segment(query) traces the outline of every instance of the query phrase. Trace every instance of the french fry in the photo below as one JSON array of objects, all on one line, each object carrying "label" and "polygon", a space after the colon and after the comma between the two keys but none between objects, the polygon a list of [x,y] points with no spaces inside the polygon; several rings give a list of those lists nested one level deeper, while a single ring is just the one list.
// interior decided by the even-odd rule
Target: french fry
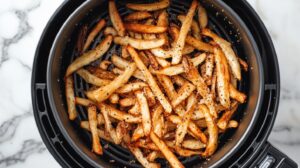
[{"label": "french fry", "polygon": [[127,131],[128,125],[128,123],[126,123],[123,121],[122,121],[118,123],[116,127],[116,136],[117,142],[120,142],[121,143],[124,136]]},{"label": "french fry", "polygon": [[147,68],[150,64],[150,60],[149,59],[144,52],[145,51],[139,51],[138,53],[142,61]]},{"label": "french fry", "polygon": [[211,92],[213,99],[215,99],[217,94],[216,91],[217,79],[217,75],[216,70],[214,70],[212,78],[211,87]]},{"label": "french fry", "polygon": [[200,151],[196,151],[184,149],[179,147],[175,147],[175,149],[176,153],[180,155],[181,156],[185,157],[189,157],[195,155],[199,155],[203,153]]},{"label": "french fry", "polygon": [[198,9],[198,19],[199,25],[201,29],[206,28],[208,24],[208,18],[206,10],[201,4],[199,4]]},{"label": "french fry", "polygon": [[90,99],[79,98],[81,97],[75,97],[75,104],[77,105],[81,105],[87,107],[94,104],[94,102],[89,100]]},{"label": "french fry", "polygon": [[[180,32],[179,28],[176,26],[172,25],[169,29],[169,32],[174,41],[171,45],[173,46],[171,47],[175,47],[176,43],[174,43],[178,40]],[[196,49],[188,44],[185,44],[185,45],[182,51],[182,55],[186,55],[191,53]],[[173,54],[171,50],[168,54],[171,55]]]},{"label": "french fry", "polygon": [[85,53],[81,56],[76,59],[69,66],[67,70],[66,75],[67,76],[71,75],[71,74],[86,65],[87,65],[92,62],[102,57],[108,50],[112,42],[112,36],[108,35],[110,36],[105,37],[105,39],[94,49],[86,53]]},{"label": "french fry", "polygon": [[247,62],[240,58],[238,58],[240,64],[242,69],[246,72],[248,71],[248,66]]},{"label": "french fry", "polygon": [[87,97],[92,100],[97,102],[101,102],[105,100],[111,96],[114,92],[129,80],[129,79],[133,74],[136,69],[136,65],[132,63],[126,69],[123,74],[114,79],[111,83],[93,91],[88,91],[87,93]]},{"label": "french fry", "polygon": [[206,68],[205,72],[205,76],[207,79],[211,79],[212,75],[213,75],[214,65],[214,55],[212,54],[208,54],[205,64],[205,70]]},{"label": "french fry", "polygon": [[89,105],[88,110],[89,126],[91,131],[92,137],[92,144],[93,152],[94,152],[99,155],[102,155],[103,153],[103,151],[98,134],[97,125],[97,115],[96,106],[90,106]]},{"label": "french fry", "polygon": [[104,125],[105,123],[104,117],[103,116],[100,112],[98,115],[97,113],[97,122],[98,126]]},{"label": "french fry", "polygon": [[207,142],[205,151],[204,152],[202,155],[204,157],[208,157],[212,155],[216,150],[218,145],[218,127],[214,120],[212,115],[210,113],[208,108],[204,105],[200,105],[200,107],[202,110],[204,114],[207,125],[207,128],[209,136],[208,142]]},{"label": "french fry", "polygon": [[93,75],[101,79],[112,80],[116,78],[116,75],[112,72],[105,70],[102,69],[97,67],[91,66],[89,66],[85,69],[88,71]]},{"label": "french fry", "polygon": [[109,99],[112,104],[117,104],[119,101],[119,95],[117,94],[112,94],[109,98]]},{"label": "french fry", "polygon": [[123,44],[121,51],[121,57],[125,59],[131,56],[129,54],[127,51],[127,46],[124,46]]},{"label": "french fry", "polygon": [[198,150],[205,148],[206,146],[207,145],[203,143],[198,140],[195,140],[192,139],[188,140],[184,140],[182,143],[182,147],[187,148],[185,149]]},{"label": "french fry", "polygon": [[152,55],[152,53],[148,53],[146,52],[147,55],[149,59],[151,67],[155,70],[158,70],[160,68],[158,62],[155,57],[155,56]]},{"label": "french fry", "polygon": [[227,128],[237,128],[239,124],[238,122],[234,120],[230,120],[228,124]]},{"label": "french fry", "polygon": [[144,91],[148,102],[149,106],[151,106],[151,107],[156,104],[156,101],[155,96],[151,90],[150,87],[146,86],[148,87],[144,87]]},{"label": "french fry", "polygon": [[109,12],[110,18],[114,28],[115,28],[118,33],[118,35],[123,37],[125,34],[125,30],[126,32],[124,25],[120,16],[116,7],[115,0],[109,0]]},{"label": "french fry", "polygon": [[130,3],[126,4],[126,7],[133,10],[142,11],[155,11],[167,8],[170,4],[170,0],[161,0],[163,1],[153,3],[143,4],[136,4]]},{"label": "french fry", "polygon": [[[113,141],[110,136],[106,133],[105,132],[105,131],[98,129],[97,130],[98,135],[101,139],[105,140],[109,142],[113,142]],[[80,127],[88,131],[90,131],[90,129],[89,122],[87,121],[81,121],[80,123]]]},{"label": "french fry", "polygon": [[158,86],[154,78],[145,65],[144,65],[139,56],[135,50],[135,49],[129,46],[128,47],[127,49],[131,56],[135,62],[137,66],[143,74],[146,79],[148,84],[156,97],[162,105],[167,113],[171,113],[172,109],[171,105],[162,92]]},{"label": "french fry", "polygon": [[138,102],[140,106],[142,119],[142,122],[144,133],[147,137],[150,133],[152,126],[151,122],[151,118],[148,104],[145,94],[141,91],[136,91],[135,94]]},{"label": "french fry", "polygon": [[88,27],[85,23],[83,26],[82,25],[79,31],[77,39],[76,46],[75,51],[76,49],[76,55],[74,56],[78,56],[83,54],[83,49],[87,33],[88,29]]},{"label": "french fry", "polygon": [[138,141],[134,143],[134,146],[145,149],[147,149],[155,151],[159,151],[159,149],[155,144],[151,142],[147,142],[146,140],[142,139],[138,140]]},{"label": "french fry", "polygon": [[181,101],[183,101],[189,97],[196,88],[194,85],[188,82],[187,82],[179,89],[178,94],[178,95],[175,100],[174,98],[171,103],[173,107],[175,107],[181,103],[183,102]]},{"label": "french fry", "polygon": [[103,108],[103,105],[100,109],[105,121],[105,128],[106,132],[108,132],[111,138],[115,144],[119,144],[121,143],[120,139],[118,139],[116,132],[116,130],[114,129],[110,119],[109,114],[110,113],[107,108]]},{"label": "french fry", "polygon": [[167,31],[167,27],[159,26],[150,25],[134,23],[125,23],[125,28],[129,31],[131,31],[139,33],[152,33],[150,34],[155,33],[153,34],[163,33]]},{"label": "french fry", "polygon": [[237,90],[234,86],[230,84],[229,87],[230,96],[231,98],[236,100],[240,103],[245,103],[245,102],[247,98],[247,96],[243,93]]},{"label": "french fry", "polygon": [[114,108],[114,107],[111,106],[103,103],[101,103],[97,105],[98,107],[101,111],[101,112],[103,111],[107,111],[109,116],[116,119],[120,121],[124,121],[128,123],[141,123],[142,120],[141,117],[139,117],[133,116],[129,114]]},{"label": "french fry", "polygon": [[119,101],[120,106],[125,107],[127,107],[135,105],[136,101],[136,98],[131,97],[127,97],[129,98],[125,98],[120,100]]},{"label": "french fry", "polygon": [[181,87],[182,86],[188,81],[182,77],[178,75],[176,75],[171,77],[172,78],[172,82]]},{"label": "french fry", "polygon": [[169,162],[172,167],[180,168],[184,168],[184,167],[174,154],[174,152],[173,154],[167,145],[166,145],[164,141],[159,138],[154,132],[151,132],[150,135],[151,140],[153,141],[162,153],[164,156]]},{"label": "french fry", "polygon": [[220,129],[225,130],[227,127],[228,123],[233,115],[237,109],[238,108],[238,104],[239,103],[235,102],[233,104],[232,102],[231,109],[226,111],[225,111],[221,117],[218,121],[217,124]]},{"label": "french fry", "polygon": [[179,64],[182,58],[182,51],[184,47],[186,38],[191,26],[193,19],[194,14],[198,4],[197,0],[193,0],[189,10],[186,16],[186,18],[181,27],[178,39],[176,41],[175,45],[172,50],[173,50],[172,63],[174,65]]},{"label": "french fry", "polygon": [[230,66],[231,70],[235,77],[236,78],[239,80],[241,80],[241,70],[239,62],[237,56],[233,50],[231,44],[232,43],[230,43],[224,39],[220,37],[211,31],[212,30],[207,29],[203,29],[202,32],[203,35],[210,37],[218,44],[224,53],[228,62],[228,63]]},{"label": "french fry", "polygon": [[191,119],[193,120],[197,120],[205,118],[204,117],[204,115],[202,111],[200,111],[196,106],[196,108],[192,114]]},{"label": "french fry", "polygon": [[101,69],[106,71],[111,64],[113,64],[110,62],[112,61],[104,60],[100,62],[99,66]]},{"label": "french fry", "polygon": [[[160,14],[157,19],[157,26],[168,27],[169,23],[168,18],[168,14],[166,10],[163,10]],[[168,47],[169,45],[169,41],[167,33],[166,32],[161,34],[160,34],[157,36],[161,39],[165,39],[165,43],[164,46]]]},{"label": "french fry", "polygon": [[[192,22],[191,28],[193,36],[198,40],[201,40],[200,31],[200,29],[198,24],[194,19]],[[186,18],[186,16],[184,15],[178,15],[177,17],[180,22],[183,23]]]},{"label": "french fry", "polygon": [[159,105],[155,107],[152,112],[152,119],[153,131],[158,137],[162,138],[163,134],[164,121],[164,117],[162,116],[163,112],[163,109],[161,105]]},{"label": "french fry", "polygon": [[143,166],[143,167],[148,168],[157,168],[161,167],[159,165],[155,163],[151,163],[144,157],[142,152],[139,148],[133,147],[129,145],[128,146],[129,149],[136,158]]},{"label": "french fry", "polygon": [[103,19],[101,19],[92,30],[89,34],[83,48],[83,52],[85,52],[94,40],[95,38],[104,27],[106,23],[107,22]]},{"label": "french fry", "polygon": [[138,33],[135,33],[135,38],[138,39],[142,39],[143,37],[142,38],[142,34]]},{"label": "french fry", "polygon": [[136,116],[140,115],[140,107],[138,102],[137,101],[133,107],[132,105],[132,108],[128,110],[128,113]]},{"label": "french fry", "polygon": [[[154,72],[157,74],[172,76],[178,75],[185,72],[185,70],[183,64],[180,64],[172,66],[159,70]],[[191,60],[193,64],[195,67],[202,63],[204,60],[205,62],[206,54],[204,53],[197,56]]]},{"label": "french fry", "polygon": [[77,116],[77,113],[75,104],[75,100],[74,85],[73,77],[71,76],[70,76],[65,79],[65,91],[67,103],[69,118],[70,120],[74,120]]},{"label": "french fry", "polygon": [[220,48],[215,48],[215,60],[216,64],[217,82],[217,86],[218,94],[221,105],[225,107],[225,108],[229,108],[230,106],[230,96],[229,87],[230,83],[229,71],[227,61],[223,53]]},{"label": "french fry", "polygon": [[123,86],[115,92],[118,92],[116,93],[123,94],[133,92],[137,90],[139,90],[149,85],[145,84],[147,83],[141,82],[132,82],[134,83],[130,83]]},{"label": "french fry", "polygon": [[88,73],[90,72],[84,69],[80,69],[75,72],[88,83],[89,83],[93,85],[101,87],[102,86],[109,84],[112,81],[108,80],[99,78],[90,73]]},{"label": "french fry", "polygon": [[209,52],[213,52],[213,48],[215,48],[209,44],[208,44],[197,39],[191,36],[187,36],[186,39],[186,43],[190,45],[196,49],[202,51]]},{"label": "french fry", "polygon": [[127,15],[124,19],[126,21],[138,21],[150,18],[152,17],[151,13],[144,11],[136,11],[138,12],[134,12]]},{"label": "french fry", "polygon": [[113,36],[117,36],[118,34],[118,32],[112,27],[107,27],[103,30],[105,31],[103,32],[105,36],[112,35]]},{"label": "french fry", "polygon": [[137,128],[134,130],[131,141],[134,142],[145,136],[142,124],[138,124]]},{"label": "french fry", "polygon": [[[147,81],[146,80],[141,72],[142,71],[136,70],[132,76],[143,81]],[[113,68],[112,70],[115,74],[119,74],[120,75],[124,73],[124,71],[118,68]]]},{"label": "french fry", "polygon": [[168,67],[172,64],[171,63],[167,61],[163,58],[157,57],[154,56],[150,51],[146,50],[145,52],[146,54],[149,58],[150,59],[154,59],[152,60],[155,67],[151,66],[155,69],[158,69],[159,68],[157,64],[156,66],[156,63],[163,67]]},{"label": "french fry", "polygon": [[149,162],[153,162],[158,158],[163,158],[162,154],[158,151],[153,151],[147,155],[147,160],[151,161]]},{"label": "french fry", "polygon": [[195,85],[199,94],[203,97],[206,104],[208,105],[210,113],[215,117],[217,117],[217,112],[216,114],[215,106],[213,101],[212,96],[209,92],[209,89],[205,83],[203,79],[200,75],[197,69],[193,66],[192,66],[190,61],[186,58],[184,58],[183,61],[183,65],[186,71],[186,75],[189,80]]},{"label": "french fry", "polygon": [[135,39],[127,36],[123,37],[120,37],[118,36],[114,38],[114,43],[121,45],[130,45],[134,48],[138,49],[139,50],[146,50],[156,48],[161,46],[165,43],[164,39],[157,39],[149,40]]}]

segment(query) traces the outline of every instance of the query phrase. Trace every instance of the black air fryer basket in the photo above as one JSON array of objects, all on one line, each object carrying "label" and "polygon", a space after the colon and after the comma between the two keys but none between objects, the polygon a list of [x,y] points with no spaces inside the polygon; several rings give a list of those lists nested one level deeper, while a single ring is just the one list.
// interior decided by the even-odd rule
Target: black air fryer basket
[{"label": "black air fryer basket", "polygon": [[[278,63],[275,51],[269,35],[261,20],[246,0],[201,0],[202,4],[207,8],[209,16],[209,27],[218,34],[231,42],[235,50],[251,67],[248,73],[243,73],[243,82],[239,83],[239,89],[248,94],[247,103],[239,108],[234,118],[241,123],[237,130],[231,130],[220,137],[220,144],[215,154],[210,159],[202,159],[198,156],[179,159],[187,167],[231,167],[235,168],[247,167],[270,168],[268,167],[293,168],[298,165],[271,145],[267,140],[273,126],[277,112],[279,100],[280,84]],[[64,75],[67,67],[77,55],[76,50],[77,35],[85,24],[90,30],[101,17],[108,20],[108,0],[65,0],[50,20],[44,31],[37,48],[33,67],[32,80],[32,96],[35,119],[44,143],[55,158],[63,167],[137,167],[142,167],[127,150],[121,147],[103,142],[103,145],[107,144],[108,148],[104,150],[104,156],[98,156],[91,152],[91,139],[90,134],[80,128],[79,121],[87,119],[85,108],[77,107],[79,118],[74,122],[70,122],[67,115],[64,91]],[[171,0],[171,5],[168,10],[172,20],[178,13],[186,13],[191,1]],[[89,87],[83,80],[74,74],[76,96],[84,97],[84,91]],[[151,0],[136,1],[132,0],[119,0],[117,4],[120,14],[124,16],[130,11],[124,7],[127,2],[151,2]],[[112,47],[103,59],[107,59],[115,52],[119,52],[118,48]],[[102,35],[101,33],[92,45],[92,48],[101,41]],[[163,167],[167,166],[165,159],[159,161]]]}]

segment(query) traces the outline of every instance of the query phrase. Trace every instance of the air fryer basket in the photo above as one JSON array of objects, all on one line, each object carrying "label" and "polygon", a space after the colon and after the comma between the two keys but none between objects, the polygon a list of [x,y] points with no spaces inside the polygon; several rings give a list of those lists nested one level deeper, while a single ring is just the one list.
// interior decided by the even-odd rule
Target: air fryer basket
[{"label": "air fryer basket", "polygon": [[[88,25],[90,29],[100,18],[106,18],[108,21],[107,1],[92,0],[82,4],[69,18],[62,27],[55,41],[48,61],[47,80],[46,94],[41,94],[45,97],[49,97],[48,107],[44,107],[46,110],[51,109],[54,121],[57,123],[57,127],[52,127],[53,131],[52,137],[62,139],[70,146],[65,150],[69,150],[75,156],[80,156],[76,160],[77,164],[86,167],[92,166],[113,167],[141,167],[138,163],[133,161],[134,159],[127,150],[115,145],[108,145],[108,149],[104,150],[104,156],[99,157],[91,152],[91,141],[89,133],[79,128],[79,120],[87,120],[86,112],[84,108],[78,106],[79,119],[74,122],[68,120],[65,103],[63,78],[67,67],[76,55],[75,47],[78,33],[83,25]],[[249,96],[247,104],[240,107],[235,118],[240,122],[240,127],[236,130],[232,130],[220,137],[221,142],[215,155],[208,160],[203,160],[199,157],[183,158],[179,159],[188,167],[213,166],[223,166],[235,155],[241,152],[241,148],[247,141],[257,122],[261,112],[260,106],[263,101],[265,87],[264,82],[265,73],[263,69],[260,53],[250,32],[236,14],[221,1],[213,1],[207,0],[202,2],[209,11],[209,25],[215,32],[233,43],[235,49],[239,55],[247,61],[251,68],[250,72],[243,74],[243,82],[239,84],[240,89]],[[173,1],[168,11],[171,15],[171,19],[174,19],[175,14],[185,13],[190,3],[189,1],[181,1]],[[89,86],[75,74],[74,76],[76,95],[84,98],[84,92]],[[121,15],[125,15],[130,11],[123,6],[127,1],[117,1],[118,8]],[[110,51],[103,59],[108,59],[112,53],[120,51],[113,46]],[[93,47],[101,41],[102,33],[97,38],[92,46]],[[54,148],[59,152],[57,145],[54,142]],[[166,165],[164,160],[160,160],[163,166]],[[275,107],[277,112],[277,103],[275,103]],[[45,117],[38,118],[43,121]],[[33,88],[39,88],[36,84]],[[48,127],[53,125],[48,123]],[[59,132],[58,136],[55,132]],[[70,155],[67,157],[74,157]]]}]

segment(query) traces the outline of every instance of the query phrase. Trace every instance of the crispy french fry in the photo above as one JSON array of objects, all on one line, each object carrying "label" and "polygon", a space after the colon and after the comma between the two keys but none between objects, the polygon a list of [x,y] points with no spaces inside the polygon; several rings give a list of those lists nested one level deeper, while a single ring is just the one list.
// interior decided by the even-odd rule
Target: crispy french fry
[{"label": "crispy french fry", "polygon": [[174,152],[173,154],[167,145],[166,145],[164,141],[159,138],[154,132],[151,132],[150,135],[151,140],[153,141],[162,153],[164,156],[169,162],[172,167],[180,168],[184,168],[184,167],[174,154]]},{"label": "crispy french fry", "polygon": [[181,103],[183,101],[189,97],[196,88],[194,85],[188,82],[187,82],[179,89],[178,94],[178,95],[175,100],[174,98],[171,103],[173,107],[175,107]]},{"label": "crispy french fry", "polygon": [[217,94],[216,91],[217,79],[217,75],[216,70],[214,70],[212,78],[211,87],[211,92],[213,99],[215,99]]},{"label": "crispy french fry", "polygon": [[[103,139],[109,142],[113,142],[113,141],[109,135],[104,131],[99,129],[97,129],[98,136],[102,139]],[[90,131],[90,129],[89,122],[87,121],[81,121],[80,123],[80,127],[88,131]]]},{"label": "crispy french fry", "polygon": [[230,84],[229,87],[230,96],[231,98],[236,100],[240,103],[245,103],[245,102],[247,98],[247,96],[243,93],[237,90],[234,86]]},{"label": "crispy french fry", "polygon": [[145,84],[147,83],[141,82],[132,82],[134,83],[130,83],[123,86],[115,92],[117,92],[117,93],[121,94],[133,92],[137,90],[139,90],[149,85]]},{"label": "crispy french fry", "polygon": [[152,17],[151,13],[144,11],[136,11],[138,12],[134,12],[127,15],[124,19],[126,21],[138,21],[150,18]]},{"label": "crispy french fry", "polygon": [[105,31],[103,32],[105,36],[112,35],[113,36],[117,36],[118,34],[118,32],[112,27],[107,27],[103,30]]},{"label": "crispy french fry", "polygon": [[162,154],[158,151],[153,151],[147,155],[147,160],[151,161],[149,162],[153,162],[158,158],[163,158]]},{"label": "crispy french fry", "polygon": [[74,120],[77,116],[77,113],[75,104],[75,100],[74,85],[73,77],[71,76],[70,76],[65,79],[65,91],[67,103],[69,118],[70,120]]},{"label": "crispy french fry", "polygon": [[93,146],[92,144],[93,152],[94,152],[99,155],[102,155],[103,153],[102,147],[100,143],[100,140],[98,135],[97,124],[97,113],[96,108],[97,110],[96,106],[90,106],[89,105],[88,110],[89,126],[91,131],[92,137],[92,142]]},{"label": "crispy french fry", "polygon": [[104,117],[103,116],[100,112],[98,115],[97,113],[97,122],[98,126],[104,125],[105,123]]},{"label": "crispy french fry", "polygon": [[139,33],[152,33],[156,34],[159,33],[163,33],[167,31],[167,27],[159,26],[150,25],[134,23],[127,23],[125,24],[124,24],[126,29],[129,31],[131,31]]},{"label": "crispy french fry", "polygon": [[203,97],[206,104],[208,105],[210,113],[215,117],[217,117],[217,112],[216,114],[215,106],[213,101],[212,96],[209,92],[209,89],[203,79],[200,75],[197,69],[193,66],[192,66],[190,61],[186,58],[184,58],[183,61],[183,65],[186,71],[186,75],[187,77],[197,88],[198,93]]},{"label": "crispy french fry", "polygon": [[116,136],[117,142],[120,142],[121,143],[124,136],[127,131],[128,125],[129,124],[123,121],[122,121],[118,123],[116,127]]},{"label": "crispy french fry", "polygon": [[120,16],[116,7],[115,0],[109,0],[109,13],[111,21],[114,27],[118,33],[119,36],[124,36],[125,34],[125,30],[126,32],[124,25]]},{"label": "crispy french fry", "polygon": [[[153,62],[154,66],[156,66],[156,63],[163,67],[168,67],[172,64],[163,58],[157,57],[155,57],[150,51],[146,50],[145,52],[148,57],[155,60],[151,60],[154,62],[154,64]],[[157,66],[158,67],[153,67],[153,65],[151,66],[155,69],[158,69],[159,68],[157,64]]]},{"label": "crispy french fry", "polygon": [[142,139],[138,140],[138,141],[134,143],[134,146],[141,148],[146,149],[157,151],[159,151],[159,149],[155,144],[151,142],[147,142],[146,140]]},{"label": "crispy french fry", "polygon": [[[154,72],[157,74],[172,76],[178,75],[185,72],[185,70],[183,64],[180,64],[172,66],[159,70]],[[193,64],[195,67],[202,63],[204,60],[205,62],[206,54],[204,53],[197,56],[191,60]]]},{"label": "crispy french fry", "polygon": [[227,128],[237,128],[239,124],[238,122],[234,120],[230,120],[227,126]]},{"label": "crispy french fry", "polygon": [[109,116],[110,111],[106,108],[103,107],[105,106],[101,106],[101,109],[100,107],[101,112],[103,115],[105,122],[105,129],[109,134],[111,138],[115,144],[119,144],[121,143],[120,139],[118,139],[116,132],[116,130],[114,129]]},{"label": "crispy french fry", "polygon": [[75,47],[76,52],[75,56],[78,56],[83,54],[83,49],[87,33],[88,29],[88,27],[85,23],[83,26],[82,25],[79,31],[77,39],[76,48]]},{"label": "crispy french fry", "polygon": [[117,94],[112,94],[109,98],[109,99],[112,104],[117,104],[119,101],[119,95]]},{"label": "crispy french fry", "polygon": [[138,148],[128,145],[128,147],[129,149],[136,158],[143,166],[143,167],[148,168],[159,168],[160,166],[156,163],[150,163],[143,155],[142,151]]},{"label": "crispy french fry", "polygon": [[229,84],[230,86],[229,70],[228,65],[225,57],[223,53],[220,48],[215,48],[215,60],[216,64],[217,82],[217,86],[218,94],[221,105],[225,107],[225,108],[229,108],[230,106],[230,99]]},{"label": "crispy french fry", "polygon": [[161,0],[163,1],[153,3],[143,4],[136,4],[130,3],[126,4],[126,7],[133,10],[142,11],[154,11],[163,9],[167,8],[170,4],[170,0]]},{"label": "crispy french fry", "polygon": [[99,103],[101,104],[98,104],[98,108],[102,111],[107,111],[109,116],[116,119],[120,121],[124,121],[128,123],[141,123],[142,120],[141,117],[139,117],[133,116],[127,113],[121,111],[109,105],[103,103]]},{"label": "crispy french fry", "polygon": [[147,68],[150,64],[149,58],[148,58],[144,52],[145,51],[139,51],[138,53],[142,61]]},{"label": "crispy french fry", "polygon": [[85,69],[88,71],[93,75],[101,79],[112,80],[116,78],[116,75],[112,72],[105,70],[102,69],[97,67],[91,66],[89,66]]},{"label": "crispy french fry", "polygon": [[161,105],[156,106],[153,110],[152,115],[152,119],[153,131],[157,136],[161,138],[163,136],[164,118],[162,115],[163,113],[163,109]]},{"label": "crispy french fry", "polygon": [[136,91],[135,93],[136,97],[141,109],[142,122],[144,133],[147,137],[149,135],[152,127],[151,120],[151,118],[148,104],[145,94],[141,91]]},{"label": "crispy french fry", "polygon": [[87,107],[94,104],[94,102],[89,100],[90,99],[79,98],[81,97],[75,97],[75,102],[77,105],[81,105]]},{"label": "crispy french fry", "polygon": [[155,56],[152,55],[152,53],[147,52],[149,53],[146,52],[147,55],[149,59],[151,67],[155,70],[158,70],[160,68],[158,62],[155,57]]},{"label": "crispy french fry", "polygon": [[[194,19],[192,22],[191,28],[193,36],[198,40],[201,40],[200,31],[200,29],[198,24]],[[184,15],[178,15],[177,17],[180,22],[183,23],[186,18],[186,16]]]},{"label": "crispy french fry", "polygon": [[155,96],[151,90],[150,87],[146,86],[148,87],[144,87],[144,91],[146,95],[147,100],[150,107],[151,107],[156,104],[156,101]]},{"label": "crispy french fry", "polygon": [[[179,37],[180,31],[178,27],[176,26],[172,26],[169,28],[169,32],[174,41],[171,45],[172,45],[173,48],[176,44],[177,43],[175,43]],[[182,51],[182,55],[186,55],[191,53],[196,49],[188,44],[185,44],[185,45]],[[172,51],[171,50],[168,54],[172,55]]]},{"label": "crispy french fry", "polygon": [[246,72],[248,71],[248,66],[247,62],[240,58],[238,58],[240,64],[243,70]]},{"label": "crispy french fry", "polygon": [[134,130],[131,141],[134,142],[145,136],[142,124],[138,124],[138,127]]},{"label": "crispy french fry", "polygon": [[233,115],[237,109],[238,108],[238,104],[239,103],[235,102],[233,104],[232,102],[231,109],[226,111],[225,111],[221,117],[218,121],[217,124],[220,129],[225,130],[227,127],[228,123]]},{"label": "crispy french fry", "polygon": [[[163,10],[160,14],[157,19],[157,26],[168,27],[169,23],[168,18],[168,14],[166,10]],[[164,46],[168,47],[169,45],[169,41],[167,33],[166,32],[161,34],[160,34],[157,36],[161,39],[165,39],[165,44]]]},{"label": "crispy french fry", "polygon": [[127,36],[125,37],[118,37],[118,36],[114,38],[114,43],[121,45],[130,45],[135,48],[139,50],[146,50],[156,48],[161,46],[165,43],[164,39],[157,39],[149,40],[135,39]]},{"label": "crispy french fry", "polygon": [[193,120],[197,120],[205,118],[204,117],[204,115],[202,111],[200,111],[196,106],[196,108],[192,114],[191,119]]},{"label": "crispy french fry", "polygon": [[154,78],[145,65],[144,65],[139,56],[135,50],[135,49],[129,46],[128,47],[127,49],[131,56],[135,62],[137,66],[143,74],[146,79],[148,84],[156,97],[162,105],[167,113],[171,113],[172,109],[171,105],[162,92],[158,86],[155,79]]},{"label": "crispy french fry", "polygon": [[127,97],[129,98],[125,98],[120,100],[119,101],[120,106],[125,107],[127,107],[135,105],[136,101],[136,98],[131,97]]},{"label": "crispy french fry", "polygon": [[229,64],[231,68],[231,70],[235,77],[236,78],[239,80],[241,80],[241,70],[239,62],[237,56],[233,50],[230,43],[224,39],[220,37],[211,31],[212,30],[207,29],[203,29],[202,32],[203,35],[211,37],[220,47],[224,53]]},{"label": "crispy french fry", "polygon": [[185,157],[189,157],[195,155],[199,155],[203,153],[200,151],[196,151],[184,149],[179,147],[175,147],[175,149],[176,153],[180,155],[181,156]]},{"label": "crispy french fry", "polygon": [[136,116],[139,115],[140,115],[140,107],[138,102],[137,101],[133,107],[132,105],[132,108],[128,110],[128,113]]},{"label": "crispy french fry", "polygon": [[105,60],[101,61],[101,63],[99,65],[99,66],[101,69],[106,71],[111,64],[112,64],[111,61]]},{"label": "crispy french fry", "polygon": [[204,105],[200,105],[200,107],[202,110],[204,114],[207,125],[207,126],[209,137],[208,141],[206,145],[206,148],[203,154],[201,155],[204,157],[208,157],[212,155],[216,150],[218,145],[218,127],[209,111],[209,109]]},{"label": "crispy french fry", "polygon": [[112,36],[109,35],[103,40],[102,41],[96,48],[86,53],[85,53],[81,56],[76,59],[69,66],[67,70],[66,75],[67,76],[71,75],[72,73],[86,65],[87,65],[92,62],[102,57],[108,50],[112,42]]},{"label": "crispy french fry", "polygon": [[202,149],[206,147],[206,144],[203,143],[198,140],[195,140],[191,139],[189,140],[184,140],[182,143],[182,147],[187,148],[185,149],[197,150]]},{"label": "crispy french fry", "polygon": [[207,79],[211,79],[212,75],[213,75],[214,65],[214,55],[212,54],[208,54],[205,64],[205,70],[206,68],[205,72],[205,76]]},{"label": "crispy french fry", "polygon": [[121,51],[121,57],[125,59],[131,56],[129,54],[127,51],[127,46],[124,46],[123,44]]},{"label": "crispy french fry", "polygon": [[198,9],[198,19],[199,25],[201,29],[206,28],[208,24],[208,18],[206,10],[201,4],[199,4]]},{"label": "crispy french fry", "polygon": [[193,17],[195,13],[196,7],[197,9],[198,4],[197,0],[193,0],[189,10],[186,16],[186,18],[181,27],[178,39],[176,41],[175,45],[172,50],[173,50],[172,63],[174,65],[179,64],[182,58],[182,51],[184,47],[186,38],[191,26],[193,19]]},{"label": "crispy french fry", "polygon": [[136,69],[136,65],[132,63],[126,69],[123,74],[114,79],[111,83],[93,91],[88,91],[87,93],[87,97],[90,97],[88,98],[97,102],[101,102],[105,100],[111,96],[114,92],[129,80],[129,79],[133,74]]},{"label": "crispy french fry", "polygon": [[182,86],[188,81],[182,77],[178,75],[174,75],[176,76],[172,76],[172,82],[181,87]]},{"label": "crispy french fry", "polygon": [[[147,81],[146,80],[141,72],[142,71],[136,70],[132,76],[143,81]],[[119,74],[120,75],[124,73],[124,71],[118,68],[114,68],[112,71],[116,74]]]},{"label": "crispy french fry", "polygon": [[92,30],[89,34],[83,48],[83,52],[85,52],[94,40],[97,35],[104,27],[106,23],[107,22],[103,19],[101,19]]},{"label": "crispy french fry", "polygon": [[95,76],[88,71],[84,69],[80,69],[75,72],[88,83],[92,84],[100,87],[108,84],[112,81],[108,80],[99,78]]},{"label": "crispy french fry", "polygon": [[186,39],[186,43],[190,45],[196,49],[201,51],[212,52],[213,52],[213,48],[215,48],[209,44],[208,44],[197,39],[191,36],[187,36]]}]

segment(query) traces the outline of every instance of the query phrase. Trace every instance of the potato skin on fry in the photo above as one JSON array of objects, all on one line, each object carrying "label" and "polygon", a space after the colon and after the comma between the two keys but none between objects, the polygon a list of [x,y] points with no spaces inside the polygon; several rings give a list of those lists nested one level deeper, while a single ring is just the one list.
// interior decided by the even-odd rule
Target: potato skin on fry
[{"label": "potato skin on fry", "polygon": [[68,111],[69,117],[70,120],[74,120],[77,116],[77,113],[75,105],[75,101],[74,84],[73,78],[74,77],[70,76],[66,78],[65,85],[65,91],[67,102]]}]

